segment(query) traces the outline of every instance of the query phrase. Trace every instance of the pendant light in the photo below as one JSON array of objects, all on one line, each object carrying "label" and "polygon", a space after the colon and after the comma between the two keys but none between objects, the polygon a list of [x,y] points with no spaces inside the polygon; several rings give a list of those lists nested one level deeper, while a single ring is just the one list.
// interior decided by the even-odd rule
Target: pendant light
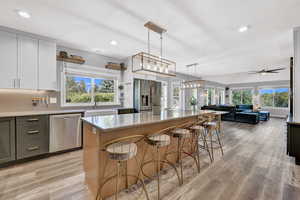
[{"label": "pendant light", "polygon": [[[168,60],[163,58],[162,44],[163,40],[163,35],[166,31],[166,29],[164,29],[157,25],[152,22],[148,22],[144,25],[148,30],[148,53],[144,52],[141,52],[137,54],[132,56],[132,72],[150,75],[172,76],[176,76],[176,64],[174,61]],[[160,56],[157,56],[150,53],[150,31],[154,32],[160,35]]]},{"label": "pendant light", "polygon": [[[187,89],[200,88],[204,86],[205,81],[203,80],[190,80],[182,82],[181,87],[183,89]],[[196,73],[196,68],[198,65],[198,63],[194,63],[186,66],[189,73],[190,69],[194,69],[194,72],[190,73],[192,74],[187,73],[191,76],[195,75]]]}]

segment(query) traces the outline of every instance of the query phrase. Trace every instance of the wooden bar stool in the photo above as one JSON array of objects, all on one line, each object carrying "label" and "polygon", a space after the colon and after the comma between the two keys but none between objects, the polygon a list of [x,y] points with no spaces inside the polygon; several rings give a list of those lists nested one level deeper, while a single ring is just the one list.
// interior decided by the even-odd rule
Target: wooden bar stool
[{"label": "wooden bar stool", "polygon": [[210,138],[207,141],[210,147],[210,149],[212,160],[214,160],[214,149],[220,149],[222,156],[224,155],[223,148],[220,137],[220,121],[219,116],[213,113],[208,113],[204,115],[207,119],[207,121],[203,124],[205,128],[206,132],[206,136]]},{"label": "wooden bar stool", "polygon": [[[180,168],[181,180],[181,184],[183,184],[183,179],[184,181],[183,174],[183,164],[182,155],[184,154],[192,158],[193,158],[194,161],[196,165],[198,173],[200,173],[200,165],[199,152],[199,148],[196,147],[198,143],[198,139],[197,135],[193,134],[196,133],[189,128],[194,127],[195,121],[191,121],[193,122],[188,122],[179,126],[175,129],[172,132],[173,137],[178,139],[177,140],[177,155],[178,161]],[[184,148],[184,142],[189,139],[189,144],[190,152],[186,151]]]},{"label": "wooden bar stool", "polygon": [[161,165],[167,164],[168,165],[174,169],[178,178],[179,186],[180,184],[180,177],[176,167],[173,163],[170,162],[166,159],[161,159],[160,150],[162,147],[166,147],[170,145],[171,141],[169,134],[176,127],[171,127],[164,129],[154,134],[151,134],[146,137],[146,141],[149,145],[155,149],[156,157],[156,159],[152,157],[152,160],[147,161],[143,162],[141,169],[142,174],[150,179],[151,177],[145,174],[144,169],[143,171],[144,167],[145,166],[151,163],[154,163],[154,171],[156,171],[157,187],[157,199],[160,200],[160,175]]},{"label": "wooden bar stool", "polygon": [[[139,170],[141,171],[141,166],[137,158],[136,157],[138,149],[137,147],[137,143],[144,140],[144,136],[142,135],[131,135],[133,136],[129,136],[121,138],[116,139],[104,144],[104,148],[103,151],[107,152],[110,160],[116,161],[116,168],[117,172],[116,175],[111,176],[105,179],[102,183],[98,191],[96,198],[96,200],[101,200],[103,199],[101,195],[102,189],[103,188],[105,184],[114,179],[116,179],[115,192],[115,200],[119,199],[118,198],[119,188],[119,183],[121,178],[124,177],[126,178],[126,187],[128,187],[128,177],[133,177],[135,178],[142,183],[142,186],[146,196],[147,200],[149,200],[148,191],[147,193],[146,187],[144,183],[143,177],[127,174],[127,163],[129,160],[134,158]],[[125,171],[125,174],[124,174],[120,171]]]},{"label": "wooden bar stool", "polygon": [[[207,120],[206,118],[201,115],[199,115],[197,121],[194,125],[195,126],[190,127],[191,130],[194,131],[195,136],[197,139],[196,145],[197,144],[196,148],[199,148],[198,151],[199,154],[200,152],[199,149],[202,149],[206,151],[207,151],[208,154],[211,162],[213,161],[212,158],[210,151],[210,149],[208,145],[207,140],[206,132],[204,124]],[[198,157],[199,162],[200,160],[199,155],[197,155]],[[201,141],[202,143],[202,144],[200,143]],[[200,161],[199,164],[200,166]]]}]

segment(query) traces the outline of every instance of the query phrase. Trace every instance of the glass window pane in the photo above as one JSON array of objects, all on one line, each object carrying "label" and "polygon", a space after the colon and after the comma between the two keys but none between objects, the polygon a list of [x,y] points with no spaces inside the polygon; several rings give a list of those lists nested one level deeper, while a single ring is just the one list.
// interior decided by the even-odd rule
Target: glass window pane
[{"label": "glass window pane", "polygon": [[239,90],[233,90],[232,93],[232,104],[237,105],[241,104],[241,98],[242,92]]},{"label": "glass window pane", "polygon": [[262,107],[273,107],[273,89],[260,89],[259,94],[260,92],[260,102]]},{"label": "glass window pane", "polygon": [[94,92],[95,98],[95,102],[102,102],[106,103],[110,102],[115,102],[116,99],[115,94],[115,85],[114,80],[96,79],[95,80]]},{"label": "glass window pane", "polygon": [[214,96],[213,92],[214,94],[214,89],[210,88],[208,90],[208,105],[212,105],[213,103],[213,94]]},{"label": "glass window pane", "polygon": [[178,86],[176,87],[174,87],[173,90],[173,96],[179,97],[180,89]]},{"label": "glass window pane", "polygon": [[87,78],[78,76],[71,76],[67,75],[66,78],[66,103],[90,103],[92,99],[91,93],[91,89],[92,83],[91,78]]},{"label": "glass window pane", "polygon": [[242,90],[242,104],[252,105],[252,91],[250,90]]},{"label": "glass window pane", "polygon": [[289,101],[289,89],[287,88],[278,88],[274,90],[275,94],[274,92],[274,106],[277,107],[288,107]]}]

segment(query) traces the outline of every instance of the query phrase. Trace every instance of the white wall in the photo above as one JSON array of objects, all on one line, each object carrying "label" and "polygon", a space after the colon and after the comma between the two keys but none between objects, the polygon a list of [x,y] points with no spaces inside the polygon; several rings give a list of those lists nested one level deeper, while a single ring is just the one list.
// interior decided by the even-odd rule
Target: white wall
[{"label": "white wall", "polygon": [[300,57],[300,27],[294,29],[294,72],[293,77],[294,75],[293,81],[294,79],[293,98],[294,104],[293,116],[295,121],[300,122],[300,103],[299,105],[300,99]]}]

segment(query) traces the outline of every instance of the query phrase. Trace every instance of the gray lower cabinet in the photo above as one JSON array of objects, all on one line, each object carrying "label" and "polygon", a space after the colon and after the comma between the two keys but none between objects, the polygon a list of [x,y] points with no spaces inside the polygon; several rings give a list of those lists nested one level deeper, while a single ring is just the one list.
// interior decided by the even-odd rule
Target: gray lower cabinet
[{"label": "gray lower cabinet", "polygon": [[0,164],[15,160],[15,119],[13,118],[0,118]]},{"label": "gray lower cabinet", "polygon": [[47,115],[43,115],[39,116],[34,116],[18,117],[16,118],[17,138],[17,159],[21,159],[39,155],[44,154],[49,152],[49,116]]}]

